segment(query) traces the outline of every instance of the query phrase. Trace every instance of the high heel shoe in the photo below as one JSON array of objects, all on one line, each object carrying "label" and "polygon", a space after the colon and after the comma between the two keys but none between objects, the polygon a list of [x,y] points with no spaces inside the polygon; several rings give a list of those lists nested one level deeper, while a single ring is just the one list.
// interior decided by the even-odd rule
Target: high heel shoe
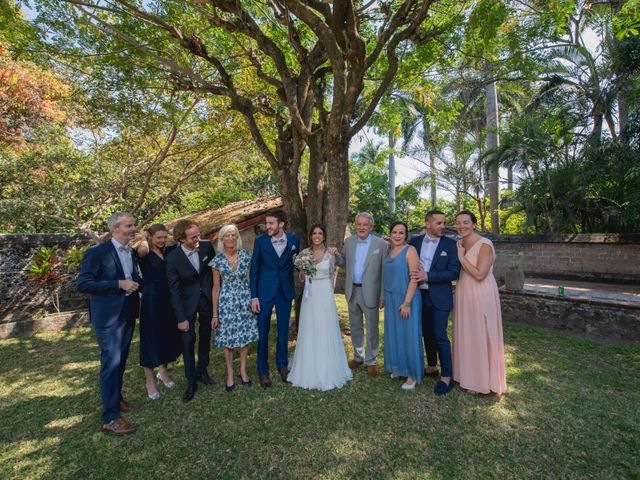
[{"label": "high heel shoe", "polygon": [[232,392],[235,388],[235,384],[231,384],[233,385],[225,385],[225,391],[228,393]]},{"label": "high heel shoe", "polygon": [[148,398],[152,400],[158,400],[160,397],[160,393],[157,391],[153,393],[148,393]]},{"label": "high heel shoe", "polygon": [[156,373],[156,378],[162,382],[164,384],[165,388],[170,389],[175,387],[175,383],[174,382],[170,380],[166,383],[163,381],[161,376],[159,372]]},{"label": "high heel shoe", "polygon": [[250,379],[249,379],[246,381],[243,380],[241,374],[239,377],[243,386],[247,387],[251,387],[252,385],[252,383]]}]

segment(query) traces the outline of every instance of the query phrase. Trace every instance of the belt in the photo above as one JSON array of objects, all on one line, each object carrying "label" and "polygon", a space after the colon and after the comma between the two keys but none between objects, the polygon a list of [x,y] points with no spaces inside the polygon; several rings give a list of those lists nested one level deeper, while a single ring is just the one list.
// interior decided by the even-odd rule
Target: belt
[{"label": "belt", "polygon": [[353,283],[353,286],[358,287],[362,287],[362,283]]}]

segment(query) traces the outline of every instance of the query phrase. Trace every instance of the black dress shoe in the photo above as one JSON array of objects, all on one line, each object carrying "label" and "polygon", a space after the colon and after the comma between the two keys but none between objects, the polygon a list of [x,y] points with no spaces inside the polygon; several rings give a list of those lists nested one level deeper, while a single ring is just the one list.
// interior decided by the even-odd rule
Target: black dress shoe
[{"label": "black dress shoe", "polygon": [[235,388],[235,384],[231,384],[233,385],[225,385],[225,391],[228,393],[232,392]]},{"label": "black dress shoe", "polygon": [[265,375],[260,375],[260,386],[264,389],[265,389],[271,386],[272,384],[271,378],[270,378],[269,374],[263,374]]},{"label": "black dress shoe", "polygon": [[436,385],[434,389],[434,392],[436,396],[442,396],[448,394],[454,387],[453,379],[452,381],[451,379],[448,385],[444,382],[440,380]]},{"label": "black dress shoe", "polygon": [[288,371],[286,367],[281,367],[283,368],[279,368],[278,371],[280,375],[282,381],[287,384],[291,384],[292,383],[288,381]]},{"label": "black dress shoe", "polygon": [[213,379],[209,376],[208,372],[205,370],[203,373],[198,376],[197,380],[206,385],[213,385],[214,383]]},{"label": "black dress shoe", "polygon": [[184,403],[191,401],[194,397],[197,390],[197,383],[193,383],[195,384],[189,384],[184,394],[183,395],[182,399]]}]

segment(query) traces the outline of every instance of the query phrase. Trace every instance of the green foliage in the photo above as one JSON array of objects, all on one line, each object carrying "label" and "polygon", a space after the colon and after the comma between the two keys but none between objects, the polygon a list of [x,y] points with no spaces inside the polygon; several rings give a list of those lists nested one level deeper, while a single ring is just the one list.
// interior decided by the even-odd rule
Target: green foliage
[{"label": "green foliage", "polygon": [[640,0],[628,0],[623,2],[621,7],[618,13],[613,20],[614,32],[619,41],[620,40],[634,36],[637,37],[640,33]]},{"label": "green foliage", "polygon": [[60,259],[58,255],[58,246],[48,247],[42,246],[33,259],[27,270],[27,278],[40,286],[50,286],[58,283],[65,277],[58,272],[61,265]]},{"label": "green foliage", "polygon": [[62,263],[66,272],[70,274],[74,273],[80,269],[81,262],[84,254],[89,247],[89,245],[85,245],[80,247],[74,246],[70,247],[64,257],[63,256]]},{"label": "green foliage", "polygon": [[576,213],[580,216],[582,231],[595,232],[640,232],[640,109],[631,117],[627,128],[619,138],[607,140],[601,145],[587,147],[584,154],[584,161],[579,171],[580,183],[585,186],[583,196],[576,200]]}]

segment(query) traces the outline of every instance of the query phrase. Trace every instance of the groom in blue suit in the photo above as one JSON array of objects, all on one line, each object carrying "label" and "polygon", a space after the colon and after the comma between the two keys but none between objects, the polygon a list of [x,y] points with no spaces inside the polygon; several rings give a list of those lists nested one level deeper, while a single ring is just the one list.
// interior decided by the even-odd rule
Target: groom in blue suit
[{"label": "groom in blue suit", "polygon": [[119,436],[135,432],[136,427],[121,416],[121,412],[131,411],[135,406],[123,400],[122,393],[123,375],[125,368],[139,307],[139,297],[138,290],[140,282],[135,256],[128,244],[134,237],[136,230],[135,221],[130,214],[122,212],[112,214],[107,223],[113,238],[103,243],[89,248],[83,257],[77,284],[78,291],[90,294],[90,315],[100,349],[100,385],[103,408],[103,431]]},{"label": "groom in blue suit", "polygon": [[455,241],[444,236],[445,228],[445,214],[435,209],[427,213],[425,217],[426,234],[413,238],[409,243],[416,248],[420,261],[420,270],[410,272],[412,279],[418,281],[422,300],[422,328],[428,366],[426,370],[426,376],[437,376],[437,359],[440,358],[441,373],[440,380],[436,385],[434,391],[435,395],[446,395],[453,387],[452,376],[452,364],[451,345],[447,334],[448,318],[453,305],[452,281],[458,278],[460,270],[460,265]]},{"label": "groom in blue suit", "polygon": [[300,251],[300,238],[291,232],[285,232],[286,218],[285,211],[276,210],[267,214],[265,219],[267,234],[256,237],[250,268],[251,310],[258,315],[258,326],[259,334],[257,368],[262,388],[269,388],[272,383],[269,372],[268,355],[268,342],[272,310],[275,306],[277,321],[276,356],[276,365],[282,381],[287,383],[287,374],[288,354],[287,350],[291,303],[295,296],[293,259]]}]

